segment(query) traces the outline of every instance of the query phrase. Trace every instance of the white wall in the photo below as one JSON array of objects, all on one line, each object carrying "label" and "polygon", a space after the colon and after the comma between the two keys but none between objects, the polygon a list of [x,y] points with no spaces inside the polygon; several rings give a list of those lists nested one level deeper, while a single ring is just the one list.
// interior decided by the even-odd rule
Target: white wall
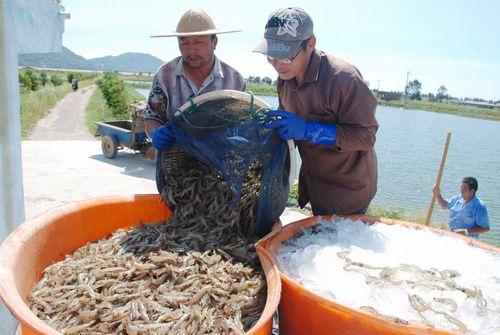
[{"label": "white wall", "polygon": [[[57,1],[49,0],[0,0],[0,152],[1,156],[0,167],[0,241],[3,241],[8,234],[24,220],[24,202],[22,176],[21,153],[20,120],[17,57],[17,53],[61,52],[65,16],[59,13],[64,10]],[[0,334],[14,334],[16,323],[2,302],[0,302]]]}]

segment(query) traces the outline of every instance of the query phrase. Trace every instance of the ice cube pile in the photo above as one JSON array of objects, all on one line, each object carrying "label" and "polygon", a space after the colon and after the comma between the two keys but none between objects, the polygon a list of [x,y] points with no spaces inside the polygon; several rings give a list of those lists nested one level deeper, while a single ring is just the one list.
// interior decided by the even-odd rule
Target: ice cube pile
[{"label": "ice cube pile", "polygon": [[313,228],[305,229],[302,236],[286,242],[279,251],[278,260],[280,269],[287,275],[314,293],[350,307],[360,309],[397,323],[418,322],[438,329],[485,334],[500,333],[500,255],[496,252],[472,246],[461,239],[426,230],[378,223],[369,225],[359,221],[333,219],[329,221],[322,221]]}]

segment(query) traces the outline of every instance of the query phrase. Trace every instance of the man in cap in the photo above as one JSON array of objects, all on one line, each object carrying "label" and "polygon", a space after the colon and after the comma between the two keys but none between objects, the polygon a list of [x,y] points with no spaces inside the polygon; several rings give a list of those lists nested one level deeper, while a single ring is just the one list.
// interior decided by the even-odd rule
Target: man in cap
[{"label": "man in cap", "polygon": [[216,28],[213,21],[207,13],[199,9],[189,9],[181,18],[174,33],[154,35],[151,37],[177,37],[180,56],[161,66],[155,74],[148,101],[148,107],[145,116],[145,128],[152,141],[153,146],[157,149],[156,168],[156,180],[158,191],[161,192],[165,185],[165,174],[161,163],[174,141],[174,137],[171,131],[169,124],[175,111],[190,99],[207,92],[225,89],[245,91],[244,78],[234,69],[217,58],[214,53],[218,42],[217,34],[235,32],[240,30],[221,30]]},{"label": "man in cap", "polygon": [[375,195],[377,187],[377,163],[374,147],[378,125],[375,116],[377,101],[365,83],[360,73],[355,67],[336,57],[331,56],[315,48],[316,40],[313,31],[313,23],[311,17],[301,8],[286,8],[275,11],[270,15],[265,28],[264,39],[254,51],[263,53],[279,75],[277,85],[279,97],[279,110],[271,110],[267,114],[270,119],[266,126],[277,130],[278,135],[284,140],[296,140],[302,160],[299,181],[299,206],[304,207],[309,201],[314,215],[365,213],[371,200]]}]

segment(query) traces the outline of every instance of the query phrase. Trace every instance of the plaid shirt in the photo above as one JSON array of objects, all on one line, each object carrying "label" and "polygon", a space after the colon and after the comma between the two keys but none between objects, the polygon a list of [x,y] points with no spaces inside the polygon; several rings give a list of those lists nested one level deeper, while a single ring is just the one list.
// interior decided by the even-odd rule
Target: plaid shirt
[{"label": "plaid shirt", "polygon": [[199,89],[186,76],[184,70],[182,57],[178,57],[158,68],[154,78],[152,88],[149,95],[147,111],[144,116],[145,120],[149,119],[156,120],[163,124],[167,123],[178,108],[188,101],[189,98],[193,98],[204,93],[219,90],[227,89],[243,91],[245,90],[244,78],[234,69],[220,60],[216,57],[213,69],[201,85]]},{"label": "plaid shirt", "polygon": [[[245,86],[244,79],[239,72],[215,57],[214,67],[210,73],[199,88],[185,76],[182,57],[177,57],[159,68],[154,77],[152,88],[149,95],[147,110],[144,114],[144,120],[155,120],[163,124],[167,124],[175,112],[189,99],[208,92],[227,89],[245,91]],[[157,187],[160,192],[165,184],[165,173],[162,166],[167,150],[162,150],[157,152],[156,161],[156,179]]]}]

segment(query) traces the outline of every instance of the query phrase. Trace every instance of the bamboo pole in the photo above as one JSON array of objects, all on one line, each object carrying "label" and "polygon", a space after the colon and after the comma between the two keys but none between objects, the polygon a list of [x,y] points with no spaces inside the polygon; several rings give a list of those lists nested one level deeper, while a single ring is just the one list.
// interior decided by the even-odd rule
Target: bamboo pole
[{"label": "bamboo pole", "polygon": [[[451,136],[451,132],[448,132],[447,135],[445,146],[442,157],[440,166],[437,177],[436,184],[439,187],[441,181],[442,173],[444,168]],[[430,223],[431,218],[436,199],[436,195],[437,194],[433,193],[432,197],[424,224],[428,226]]]}]

